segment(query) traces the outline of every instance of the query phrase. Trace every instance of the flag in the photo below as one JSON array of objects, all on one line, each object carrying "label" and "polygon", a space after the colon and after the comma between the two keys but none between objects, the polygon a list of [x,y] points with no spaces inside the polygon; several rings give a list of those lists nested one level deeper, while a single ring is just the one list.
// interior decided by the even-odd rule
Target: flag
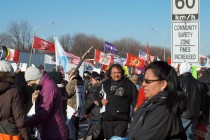
[{"label": "flag", "polygon": [[128,53],[127,52],[127,57],[125,65],[128,66],[129,66],[137,68],[143,68],[145,64],[145,61],[141,59],[138,57],[132,55]]},{"label": "flag", "polygon": [[105,41],[104,48],[104,52],[107,53],[111,53],[116,55],[118,52],[117,47],[114,45],[110,43]]},{"label": "flag", "polygon": [[55,45],[52,43],[43,39],[39,38],[35,36],[34,37],[34,42],[32,48],[34,48],[40,50],[45,50],[49,51],[53,53],[55,53]]},{"label": "flag", "polygon": [[144,51],[140,50],[139,53],[139,58],[142,59],[146,61],[147,59],[147,55]]},{"label": "flag", "polygon": [[66,72],[66,63],[69,62],[66,56],[65,51],[64,51],[62,46],[56,36],[54,37],[55,43],[55,49],[56,63],[57,67],[58,66],[62,65],[64,72]]},{"label": "flag", "polygon": [[72,54],[68,52],[65,52],[66,55],[70,63],[77,65],[80,61],[80,57]]},{"label": "flag", "polygon": [[56,64],[56,60],[55,57],[45,54],[44,57],[44,63],[51,64]]},{"label": "flag", "polygon": [[14,62],[17,63],[19,62],[19,56],[20,52],[17,50],[11,49],[4,46],[1,46],[0,56],[0,60],[9,60]]},{"label": "flag", "polygon": [[102,52],[98,51],[100,50],[95,50],[94,61],[104,65],[112,65],[114,61],[114,55],[110,54],[106,54]]}]

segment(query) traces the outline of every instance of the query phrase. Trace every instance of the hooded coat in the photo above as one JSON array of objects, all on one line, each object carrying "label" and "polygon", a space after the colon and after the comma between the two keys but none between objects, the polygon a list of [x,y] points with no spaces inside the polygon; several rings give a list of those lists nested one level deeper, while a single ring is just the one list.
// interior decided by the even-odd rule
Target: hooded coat
[{"label": "hooded coat", "polygon": [[14,84],[15,80],[14,76],[12,76],[8,73],[4,72],[0,72],[0,120],[3,125],[3,127],[7,125],[8,126],[12,126],[10,127],[6,127],[11,129],[6,133],[12,135],[17,135],[20,133],[22,137],[26,140],[29,139],[29,135],[27,133],[25,123],[25,119],[24,107],[23,105],[17,89],[15,88]]},{"label": "hooded coat", "polygon": [[55,81],[51,80],[47,74],[44,74],[41,78],[39,84],[39,88],[40,92],[35,102],[35,114],[27,119],[27,125],[32,128],[36,126],[40,126],[39,127],[41,138],[43,140],[64,140],[68,138],[68,136],[67,127],[65,123],[65,119],[63,113],[63,105],[62,101],[61,94],[57,86],[54,82]]}]

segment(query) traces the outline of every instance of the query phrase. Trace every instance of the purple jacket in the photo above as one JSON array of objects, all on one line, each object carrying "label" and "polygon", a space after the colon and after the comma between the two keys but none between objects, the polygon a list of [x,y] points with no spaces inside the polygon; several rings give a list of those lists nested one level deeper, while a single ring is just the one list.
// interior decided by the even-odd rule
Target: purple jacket
[{"label": "purple jacket", "polygon": [[32,116],[27,119],[27,125],[32,128],[36,126],[40,126],[39,127],[41,138],[43,140],[64,140],[68,138],[68,134],[66,125],[63,113],[63,108],[61,94],[56,84],[51,80],[47,74],[46,74],[44,75],[43,75],[39,83],[40,88],[40,92],[36,100],[35,105],[35,115]]}]

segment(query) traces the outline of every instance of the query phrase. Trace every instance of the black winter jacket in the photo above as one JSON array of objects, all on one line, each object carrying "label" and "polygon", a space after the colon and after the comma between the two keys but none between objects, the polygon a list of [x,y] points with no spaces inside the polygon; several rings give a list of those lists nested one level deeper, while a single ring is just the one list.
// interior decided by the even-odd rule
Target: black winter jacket
[{"label": "black winter jacket", "polygon": [[181,118],[179,115],[177,115],[171,111],[169,111],[167,107],[166,102],[168,96],[168,92],[164,91],[159,93],[150,99],[146,101],[142,104],[140,108],[138,108],[134,115],[134,118],[130,126],[127,136],[130,140],[169,140],[173,139],[186,140],[186,137],[184,129],[182,125]]},{"label": "black winter jacket", "polygon": [[182,89],[183,90],[187,100],[187,108],[185,112],[183,112],[182,117],[182,118],[189,119],[193,119],[197,120],[197,119],[199,116],[199,111],[200,113],[202,106],[203,108],[203,99],[205,92],[203,88],[203,87],[202,83],[198,81],[198,80],[194,78],[190,72],[188,72],[183,74],[179,76],[180,80],[180,84]]},{"label": "black winter jacket", "polygon": [[[135,106],[137,101],[137,96],[138,92],[135,85],[127,78],[123,77],[119,82],[120,82],[118,88],[113,92],[111,92],[111,79],[108,79],[103,82],[99,88],[99,93],[100,93],[103,84],[104,90],[106,93],[106,98],[108,101],[108,103],[106,107],[106,110],[102,115],[103,120],[110,121],[118,120],[119,121],[128,121],[130,116],[130,105]],[[100,106],[102,106],[101,101],[103,97],[99,97],[99,102]],[[120,90],[121,94],[122,95],[116,95],[117,90]]]}]

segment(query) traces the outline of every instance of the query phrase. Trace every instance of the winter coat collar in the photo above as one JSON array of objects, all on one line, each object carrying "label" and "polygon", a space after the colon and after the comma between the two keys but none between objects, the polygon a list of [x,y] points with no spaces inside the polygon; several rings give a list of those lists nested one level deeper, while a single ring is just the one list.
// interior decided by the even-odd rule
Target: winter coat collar
[{"label": "winter coat collar", "polygon": [[167,98],[168,96],[168,92],[166,91],[162,91],[160,92],[154,96],[150,99],[144,102],[143,107],[148,107],[152,105],[153,104],[160,103],[160,104],[164,102]]}]

